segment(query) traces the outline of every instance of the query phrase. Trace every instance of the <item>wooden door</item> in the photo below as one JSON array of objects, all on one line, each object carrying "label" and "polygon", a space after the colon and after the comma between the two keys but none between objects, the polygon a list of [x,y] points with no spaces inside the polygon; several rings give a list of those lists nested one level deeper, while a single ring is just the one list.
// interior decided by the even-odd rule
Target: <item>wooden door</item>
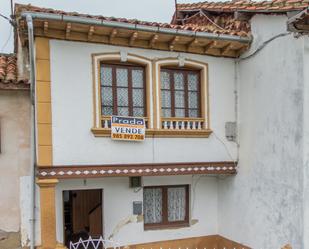
[{"label": "wooden door", "polygon": [[103,235],[102,226],[102,190],[94,189],[96,190],[76,190],[72,191],[72,222],[73,234],[85,233],[85,232],[89,235],[94,237]]}]

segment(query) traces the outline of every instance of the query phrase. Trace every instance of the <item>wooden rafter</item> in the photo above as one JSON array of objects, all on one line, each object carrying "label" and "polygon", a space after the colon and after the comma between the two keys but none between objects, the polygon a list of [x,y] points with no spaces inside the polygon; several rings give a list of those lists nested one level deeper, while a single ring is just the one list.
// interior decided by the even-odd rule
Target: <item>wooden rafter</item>
[{"label": "wooden rafter", "polygon": [[179,41],[179,36],[176,36],[170,41],[169,46],[169,50],[171,51],[175,50],[174,49],[175,44]]},{"label": "wooden rafter", "polygon": [[204,53],[206,53],[212,48],[216,45],[216,41],[210,41],[204,48]]},{"label": "wooden rafter", "polygon": [[233,46],[232,43],[228,43],[228,44],[221,48],[220,51],[221,55],[224,55],[228,50],[232,49]]},{"label": "wooden rafter", "polygon": [[154,48],[155,44],[159,38],[159,36],[160,35],[157,34],[153,35],[149,43],[149,47],[151,48]]},{"label": "wooden rafter", "polygon": [[129,45],[132,46],[137,38],[138,36],[138,32],[134,32],[131,36],[130,38]]},{"label": "wooden rafter", "polygon": [[248,50],[249,46],[249,44],[248,46],[247,44],[243,46],[235,51],[236,52],[236,56],[239,57],[244,51]]},{"label": "wooden rafter", "polygon": [[71,29],[71,23],[67,23],[66,28],[66,39],[68,39],[70,35]]},{"label": "wooden rafter", "polygon": [[197,38],[195,38],[190,42],[189,43],[187,46],[188,50],[189,49],[192,47],[196,46],[198,43],[199,42]]},{"label": "wooden rafter", "polygon": [[22,18],[19,23],[20,29],[25,29],[25,22]]},{"label": "wooden rafter", "polygon": [[114,28],[110,34],[109,39],[110,43],[113,43],[113,39],[115,38],[118,33],[118,30]]},{"label": "wooden rafter", "polygon": [[90,26],[88,33],[88,40],[91,40],[92,37],[95,29],[94,26]]},{"label": "wooden rafter", "polygon": [[45,35],[48,34],[48,22],[46,21],[44,21],[44,24],[43,31]]}]

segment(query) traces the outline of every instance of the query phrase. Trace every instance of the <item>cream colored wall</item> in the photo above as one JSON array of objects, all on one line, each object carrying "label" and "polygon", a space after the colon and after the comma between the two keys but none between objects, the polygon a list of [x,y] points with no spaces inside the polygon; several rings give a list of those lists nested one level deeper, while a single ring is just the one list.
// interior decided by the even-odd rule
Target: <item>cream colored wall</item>
[{"label": "cream colored wall", "polygon": [[142,221],[132,214],[132,205],[133,201],[143,201],[143,189],[135,189],[129,188],[129,178],[125,177],[111,177],[92,179],[88,179],[60,180],[56,187],[56,211],[57,241],[63,242],[63,198],[62,194],[64,190],[83,189],[103,189],[103,225],[104,229],[103,236],[107,239],[109,238],[123,245],[128,245],[151,242],[186,238],[217,234],[217,204],[217,178],[209,176],[195,176],[188,175],[184,176],[143,177],[143,186],[170,185],[177,185],[188,184],[190,187],[190,226],[181,228],[174,229],[144,230]]},{"label": "cream colored wall", "polygon": [[[77,165],[141,163],[191,162],[228,161],[236,159],[236,144],[225,139],[225,122],[235,121],[234,98],[234,61],[230,59],[198,55],[193,54],[152,50],[76,42],[54,40],[50,40],[50,57],[52,120],[53,165]],[[121,52],[128,53],[143,57],[153,61],[160,59],[183,57],[187,60],[197,61],[208,65],[210,127],[214,133],[208,138],[146,138],[144,142],[138,143],[132,143],[116,141],[112,141],[110,137],[94,137],[91,131],[94,119],[93,96],[92,54],[103,53],[119,53]]]},{"label": "cream colored wall", "polygon": [[0,230],[16,232],[20,230],[21,217],[20,212],[20,192],[24,192],[23,188],[20,183],[21,179],[30,174],[30,108],[29,91],[0,91],[0,114],[1,136],[0,170],[1,173],[0,178]]}]

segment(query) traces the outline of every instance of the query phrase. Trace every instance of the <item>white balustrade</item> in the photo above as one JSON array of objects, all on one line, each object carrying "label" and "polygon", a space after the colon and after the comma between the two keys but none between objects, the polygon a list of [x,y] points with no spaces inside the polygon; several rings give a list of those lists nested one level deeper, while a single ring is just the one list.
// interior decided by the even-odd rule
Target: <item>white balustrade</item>
[{"label": "white balustrade", "polygon": [[108,122],[108,120],[104,120],[103,123],[104,121],[104,126],[102,126],[106,129],[110,128]]},{"label": "white balustrade", "polygon": [[[166,130],[179,130],[186,131],[193,130],[203,130],[206,125],[206,121],[202,119],[193,119],[191,120],[187,118],[185,119],[180,119],[178,118],[174,120],[175,119],[169,118],[163,118],[161,122],[161,129]],[[111,123],[110,118],[105,118],[105,116],[102,120],[102,128],[105,129],[110,129],[111,127]],[[148,127],[148,120],[145,120],[145,125],[147,129]]]},{"label": "white balustrade", "polygon": [[175,129],[179,129],[179,125],[177,120],[175,123]]},{"label": "white balustrade", "polygon": [[185,128],[185,122],[183,120],[181,123],[181,129],[184,130]]},{"label": "white balustrade", "polygon": [[174,129],[174,126],[173,121],[170,121],[169,124],[169,129],[172,130]]},{"label": "white balustrade", "polygon": [[178,120],[167,119],[163,119],[161,122],[161,126],[163,130],[185,130],[183,131],[190,130],[201,130],[203,129],[204,121],[202,120],[182,120],[176,119]]}]

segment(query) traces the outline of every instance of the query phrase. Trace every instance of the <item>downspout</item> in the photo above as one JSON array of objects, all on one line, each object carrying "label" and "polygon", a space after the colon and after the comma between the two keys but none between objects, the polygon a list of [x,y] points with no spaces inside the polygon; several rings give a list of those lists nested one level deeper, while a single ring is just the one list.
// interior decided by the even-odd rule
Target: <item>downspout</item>
[{"label": "downspout", "polygon": [[28,37],[29,53],[30,75],[30,88],[31,110],[31,167],[31,185],[30,190],[31,188],[30,199],[30,208],[31,212],[29,222],[30,220],[30,233],[29,237],[30,241],[30,249],[34,249],[35,243],[35,199],[36,201],[35,194],[35,186],[36,166],[37,162],[36,157],[37,157],[36,152],[36,135],[35,112],[35,69],[34,48],[34,44],[33,25],[32,16],[27,14],[26,18],[28,30]]},{"label": "downspout", "polygon": [[236,162],[239,162],[240,146],[240,124],[239,105],[239,93],[240,91],[239,86],[240,88],[239,79],[239,62],[237,59],[234,64],[234,71],[235,69],[234,76],[234,97],[235,103],[234,110],[235,114],[236,130],[236,138],[235,143],[236,141],[237,151]]}]

